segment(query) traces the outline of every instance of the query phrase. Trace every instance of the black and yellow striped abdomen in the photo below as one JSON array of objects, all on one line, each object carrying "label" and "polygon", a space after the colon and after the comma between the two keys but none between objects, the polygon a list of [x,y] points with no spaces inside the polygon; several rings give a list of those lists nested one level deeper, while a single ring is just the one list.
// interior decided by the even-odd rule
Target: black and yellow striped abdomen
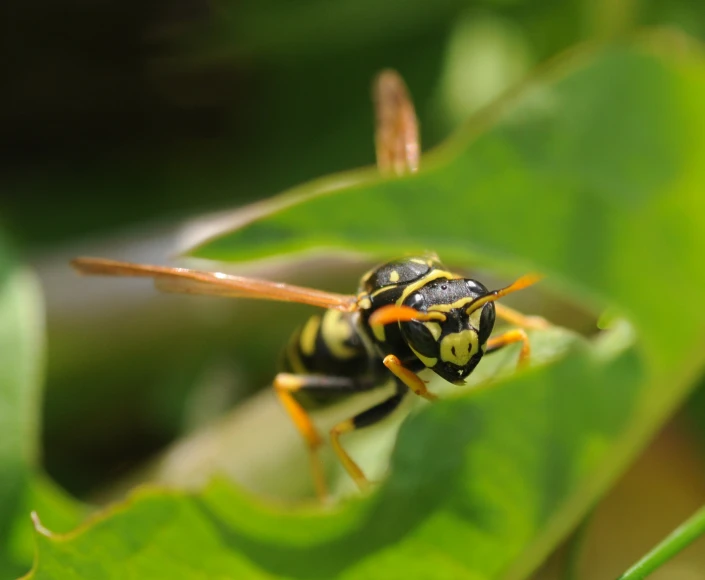
[{"label": "black and yellow striped abdomen", "polygon": [[300,374],[320,374],[355,378],[364,376],[370,372],[371,366],[375,362],[359,333],[357,322],[358,313],[348,313],[329,309],[322,314],[313,316],[293,334],[285,350],[282,365],[285,371]]}]

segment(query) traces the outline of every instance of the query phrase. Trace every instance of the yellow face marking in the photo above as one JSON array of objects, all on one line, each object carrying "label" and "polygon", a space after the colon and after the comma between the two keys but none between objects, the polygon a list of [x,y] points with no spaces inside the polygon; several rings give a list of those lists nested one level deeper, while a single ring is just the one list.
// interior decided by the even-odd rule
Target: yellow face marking
[{"label": "yellow face marking", "polygon": [[479,310],[472,312],[469,317],[469,321],[470,325],[479,331],[480,327],[480,323],[482,311],[482,309],[479,309]]},{"label": "yellow face marking", "polygon": [[429,330],[435,340],[438,341],[442,331],[440,324],[433,322],[423,322],[424,326]]},{"label": "yellow face marking", "polygon": [[331,352],[336,358],[343,359],[354,357],[357,353],[355,349],[345,344],[345,341],[350,338],[351,327],[349,322],[345,317],[345,313],[337,310],[328,310],[323,316],[321,328],[322,336],[325,343]]},{"label": "yellow face marking", "polygon": [[398,282],[400,278],[399,272],[395,270],[394,270],[390,273],[389,277],[390,281],[394,283]]},{"label": "yellow face marking", "polygon": [[417,352],[414,348],[409,345],[409,347],[412,351],[426,367],[431,368],[437,364],[438,359],[434,357],[428,357]]},{"label": "yellow face marking", "polygon": [[473,330],[469,329],[463,331],[446,335],[440,342],[440,358],[445,362],[461,366],[466,366],[472,356],[478,352],[478,334]]},{"label": "yellow face marking", "polygon": [[311,356],[314,354],[315,350],[316,339],[321,322],[321,317],[317,315],[311,317],[307,322],[302,330],[300,337],[300,343],[301,351],[307,356]]}]

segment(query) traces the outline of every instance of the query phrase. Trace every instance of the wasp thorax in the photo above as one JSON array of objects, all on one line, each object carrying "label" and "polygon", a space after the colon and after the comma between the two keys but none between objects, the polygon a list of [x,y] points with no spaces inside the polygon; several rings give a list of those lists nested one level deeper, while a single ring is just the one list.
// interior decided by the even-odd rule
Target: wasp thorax
[{"label": "wasp thorax", "polygon": [[425,366],[429,368],[449,382],[462,384],[478,363],[484,353],[485,345],[493,329],[495,318],[494,303],[488,303],[473,312],[471,306],[474,300],[487,294],[488,290],[481,284],[473,280],[465,279],[448,279],[442,278],[428,283],[407,297],[403,304],[428,315],[429,320],[404,322],[400,324],[402,334],[409,347]]}]

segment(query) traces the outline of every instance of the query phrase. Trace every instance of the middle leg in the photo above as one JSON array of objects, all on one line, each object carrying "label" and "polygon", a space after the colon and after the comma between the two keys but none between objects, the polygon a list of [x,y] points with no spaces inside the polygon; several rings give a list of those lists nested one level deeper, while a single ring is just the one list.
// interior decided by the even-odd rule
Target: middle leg
[{"label": "middle leg", "polygon": [[342,446],[339,439],[340,435],[375,424],[391,414],[399,405],[408,391],[407,387],[398,381],[395,393],[387,399],[347,420],[340,423],[333,428],[330,433],[332,447],[336,453],[341,463],[360,489],[365,489],[370,483],[360,468]]},{"label": "middle leg", "polygon": [[524,329],[513,329],[496,336],[490,338],[487,343],[486,355],[511,343],[522,342],[522,346],[519,354],[518,367],[524,367],[528,364],[531,352],[529,339],[527,334]]},{"label": "middle leg", "polygon": [[318,391],[340,395],[367,390],[373,386],[369,381],[356,381],[347,377],[337,377],[322,375],[301,375],[286,373],[280,373],[275,377],[273,385],[276,393],[295,426],[304,438],[308,448],[312,473],[317,494],[320,500],[325,500],[329,496],[322,464],[319,455],[319,448],[323,441],[310,416],[294,396],[295,392]]},{"label": "middle leg", "polygon": [[503,304],[497,303],[494,304],[497,317],[503,319],[511,325],[526,329],[539,330],[549,328],[551,325],[545,318],[538,316],[524,314]]}]

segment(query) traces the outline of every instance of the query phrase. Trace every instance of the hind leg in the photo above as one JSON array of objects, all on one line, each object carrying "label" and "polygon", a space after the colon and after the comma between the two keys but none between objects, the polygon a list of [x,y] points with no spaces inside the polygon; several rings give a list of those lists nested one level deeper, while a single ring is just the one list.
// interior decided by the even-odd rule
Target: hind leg
[{"label": "hind leg", "polygon": [[333,394],[344,394],[353,393],[369,389],[369,385],[346,377],[334,377],[322,375],[300,375],[285,373],[280,373],[275,377],[273,385],[276,393],[295,426],[303,437],[308,447],[312,473],[317,495],[323,501],[329,496],[323,468],[319,454],[319,449],[323,441],[310,416],[296,399],[293,393],[305,391],[323,391]]},{"label": "hind leg", "polygon": [[399,405],[408,391],[407,387],[399,383],[395,394],[383,401],[345,421],[338,424],[330,432],[332,446],[344,468],[361,489],[365,489],[370,484],[361,469],[340,444],[340,435],[372,425],[390,415]]}]

